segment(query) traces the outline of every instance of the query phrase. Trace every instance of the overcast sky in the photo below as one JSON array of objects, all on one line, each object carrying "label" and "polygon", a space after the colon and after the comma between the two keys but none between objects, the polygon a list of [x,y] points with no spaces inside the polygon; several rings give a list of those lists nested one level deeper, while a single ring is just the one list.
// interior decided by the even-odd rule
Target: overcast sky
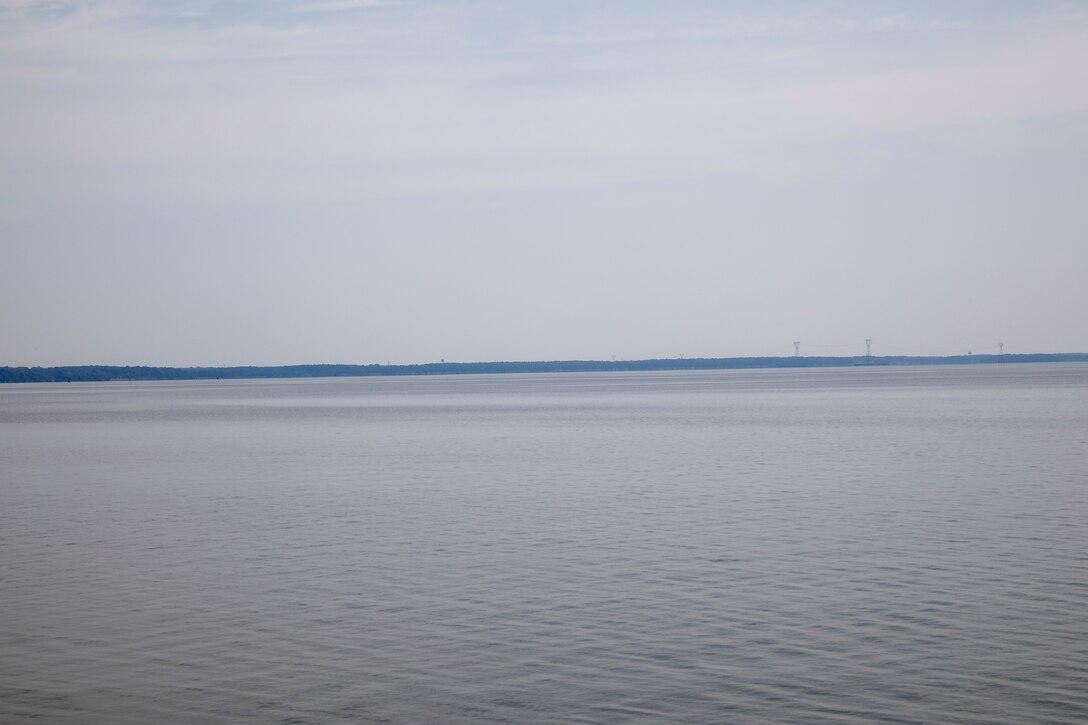
[{"label": "overcast sky", "polygon": [[115,364],[198,365],[637,358],[792,354],[795,339],[807,354],[859,354],[872,337],[874,354],[958,354],[968,352],[1088,351],[1088,4],[1080,2],[834,2],[298,0],[0,0],[0,365]]}]

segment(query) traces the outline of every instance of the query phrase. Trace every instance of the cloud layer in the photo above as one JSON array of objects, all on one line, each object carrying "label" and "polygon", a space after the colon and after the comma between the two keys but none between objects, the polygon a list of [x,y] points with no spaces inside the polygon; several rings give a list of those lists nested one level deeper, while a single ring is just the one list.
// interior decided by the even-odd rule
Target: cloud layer
[{"label": "cloud layer", "polygon": [[[884,339],[919,354],[1016,341],[1035,350],[1088,349],[1073,311],[1088,301],[1071,271],[1085,266],[1083,192],[1088,88],[1088,15],[1075,6],[923,3],[728,5],[702,3],[295,2],[68,2],[0,1],[0,242],[11,261],[0,274],[3,330],[14,343],[0,363],[109,362],[188,364],[624,356],[761,354],[793,341]],[[107,314],[84,316],[100,302]]]}]

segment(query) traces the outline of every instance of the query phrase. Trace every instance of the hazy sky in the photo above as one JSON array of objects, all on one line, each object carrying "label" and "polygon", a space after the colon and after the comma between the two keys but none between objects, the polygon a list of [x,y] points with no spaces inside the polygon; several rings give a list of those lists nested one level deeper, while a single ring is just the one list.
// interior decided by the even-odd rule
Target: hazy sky
[{"label": "hazy sky", "polygon": [[872,337],[875,354],[993,352],[1088,350],[1088,2],[780,2],[316,0],[0,0],[0,365],[107,364],[183,365],[401,362],[792,354],[795,339],[807,354],[858,354]]}]

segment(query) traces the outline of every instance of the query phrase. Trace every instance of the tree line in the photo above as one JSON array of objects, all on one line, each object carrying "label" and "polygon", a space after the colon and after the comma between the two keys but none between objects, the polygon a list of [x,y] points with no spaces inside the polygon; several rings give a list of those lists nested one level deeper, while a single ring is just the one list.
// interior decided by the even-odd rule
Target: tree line
[{"label": "tree line", "polygon": [[848,357],[778,357],[688,358],[602,361],[596,360],[478,362],[459,363],[447,362],[401,365],[350,365],[328,364],[279,366],[194,367],[112,366],[95,365],[52,367],[0,367],[0,383],[29,382],[88,382],[130,380],[142,381],[328,377],[579,372],[621,371],[705,370],[724,369],[857,366],[868,365],[913,365],[1088,361],[1088,353],[1038,353],[997,355]]}]

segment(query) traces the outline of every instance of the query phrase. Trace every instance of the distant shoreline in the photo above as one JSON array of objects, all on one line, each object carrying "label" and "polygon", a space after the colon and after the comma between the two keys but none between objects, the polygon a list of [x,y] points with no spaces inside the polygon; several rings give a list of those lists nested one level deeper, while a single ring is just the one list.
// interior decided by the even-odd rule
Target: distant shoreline
[{"label": "distant shoreline", "polygon": [[1033,353],[1029,354],[934,356],[767,357],[689,358],[602,361],[588,360],[503,362],[447,362],[401,365],[346,365],[330,364],[275,366],[187,367],[116,366],[0,367],[0,383],[39,382],[85,382],[275,378],[399,376],[430,375],[642,371],[660,371],[867,366],[986,364],[1055,362],[1088,362],[1088,353]]}]

